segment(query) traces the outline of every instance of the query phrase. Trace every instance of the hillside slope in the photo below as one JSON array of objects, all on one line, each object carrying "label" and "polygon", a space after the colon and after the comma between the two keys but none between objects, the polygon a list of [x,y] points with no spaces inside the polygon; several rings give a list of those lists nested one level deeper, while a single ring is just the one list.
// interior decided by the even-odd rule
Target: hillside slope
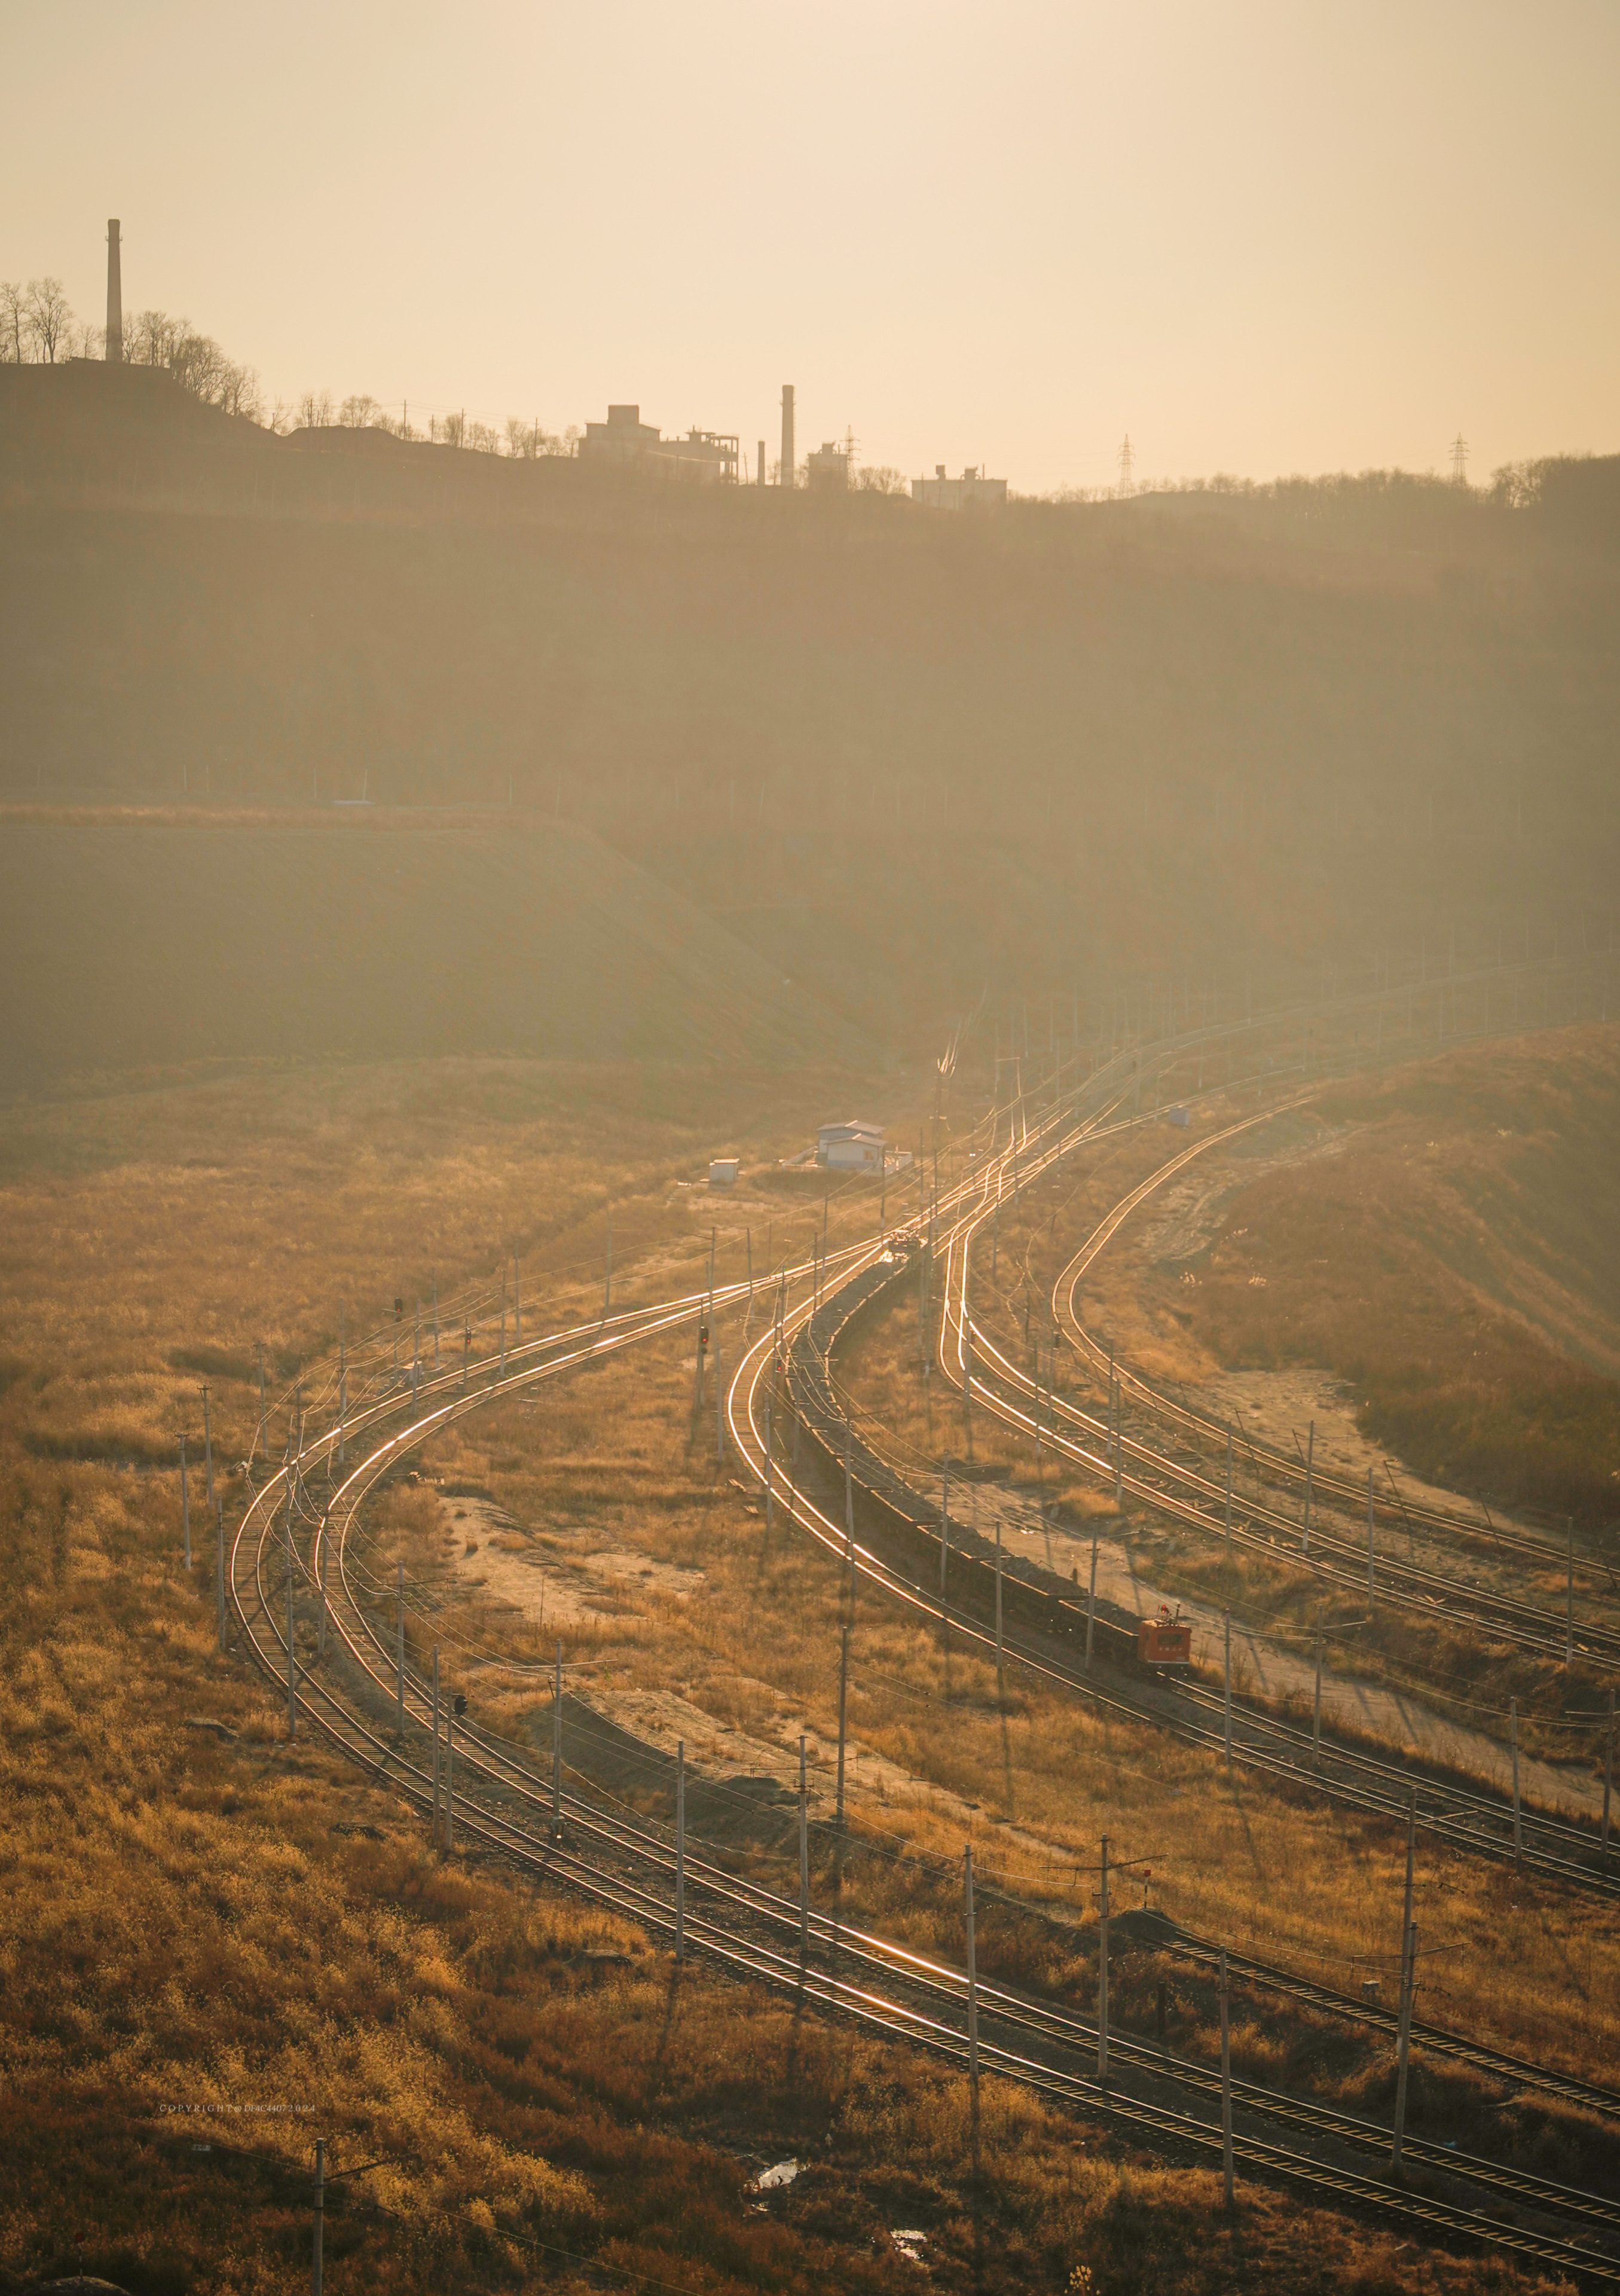
[{"label": "hillside slope", "polygon": [[385,815],[289,821],[174,816],[0,821],[0,946],[9,992],[0,1004],[0,1086],[16,1091],[70,1074],[250,1057],[316,1059],[509,1050],[579,1059],[871,1063],[871,1045],[669,888],[577,827],[449,823],[400,826]]},{"label": "hillside slope", "polygon": [[1117,1256],[1109,1281],[1133,1286],[1182,1377],[1207,1380],[1217,1365],[1256,1371],[1314,1365],[1339,1374],[1358,1399],[1364,1430],[1434,1483],[1597,1525],[1620,1519],[1620,1204],[1613,1183],[1615,1132],[1620,1121],[1620,1030],[1612,1024],[1476,1048],[1326,1095],[1317,1107],[1338,1152],[1273,1168],[1223,1198],[1214,1231],[1174,1257],[1153,1246],[1150,1223]]}]

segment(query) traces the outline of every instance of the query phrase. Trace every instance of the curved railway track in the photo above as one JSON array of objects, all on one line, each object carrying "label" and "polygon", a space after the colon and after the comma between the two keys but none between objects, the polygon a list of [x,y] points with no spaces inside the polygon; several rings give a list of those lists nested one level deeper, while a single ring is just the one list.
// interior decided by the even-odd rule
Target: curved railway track
[{"label": "curved railway track", "polygon": [[[887,2038],[922,2046],[960,2065],[968,2062],[966,1972],[813,1908],[804,1951],[798,1906],[688,1851],[684,1941],[741,1979],[784,1990]],[[453,1803],[461,1840],[532,1873],[564,1882],[666,1939],[675,1933],[673,1845],[648,1826],[601,1810],[571,1789],[562,1800],[566,1840],[550,1839],[550,1802],[543,1784],[514,1751],[477,1728],[462,1732],[460,1761],[498,1806],[457,1784]],[[1360,2118],[1241,2081],[1234,2085],[1235,2156],[1247,2169],[1422,2226],[1429,2234],[1484,2243],[1620,2285],[1620,2264],[1545,2225],[1512,2223],[1451,2197],[1399,2190],[1348,2161],[1312,2152],[1382,2152],[1387,2133]],[[1186,2154],[1215,2156],[1222,2144],[1218,2120],[1158,2094],[1132,2094],[1081,2069],[1079,2061],[1095,2044],[1095,2025],[1060,2009],[988,1983],[978,1988],[978,2066]],[[317,1525],[308,1556],[307,1584],[319,1586],[323,1544],[336,1536],[341,1587],[349,1582],[342,1549],[367,1488],[454,1416],[687,1320],[690,1302],[665,1311],[646,1311],[612,1336],[552,1334],[550,1355],[486,1388],[444,1402],[378,1441],[340,1488]],[[1408,2139],[1411,2163],[1557,2224],[1579,2226],[1583,2243],[1620,2232],[1620,2206],[1502,2164]],[[431,1809],[432,1777],[325,1676],[304,1675],[298,1710],[329,1743],[391,1783],[419,1810]],[[232,1587],[238,1615],[256,1660],[271,1681],[284,1679],[286,1653],[267,1567],[277,1531],[274,1485],[258,1497],[232,1546]],[[1149,2088],[1208,2102],[1219,2095],[1216,2075],[1119,2033],[1109,2040],[1114,2060]],[[380,1698],[393,1691],[377,1660],[387,1656],[360,1602],[339,1600],[331,1616],[339,1638]],[[409,1718],[426,1732],[425,1691],[408,1678]],[[318,1467],[336,1442],[331,1435],[312,1448],[306,1468]]]},{"label": "curved railway track", "polygon": [[[383,1475],[456,1417],[691,1321],[708,1295],[700,1292],[557,1331],[528,1342],[477,1383],[440,1373],[402,1399],[395,1374],[314,1439],[289,1443],[289,1462],[254,1496],[229,1549],[229,1591],[249,1654],[273,1684],[286,1685],[290,1649],[275,1613],[290,1586],[306,1612],[337,1558],[337,1588],[328,1616],[335,1658],[295,1683],[296,1712],[331,1744],[394,1785],[414,1808],[431,1809],[434,1783],[412,1751],[428,1720],[426,1688],[407,1674],[405,1737],[383,1731],[372,1710],[396,1702],[397,1685],[348,1551],[364,1496]],[[966,1974],[815,1910],[802,1939],[798,1906],[729,1872],[714,1857],[687,1856],[686,1941],[740,1977],[782,1988],[883,2034],[965,2062]],[[1551,2221],[1526,2227],[1452,2198],[1412,2193],[1306,2147],[1367,2152],[1388,2143],[1375,2124],[1253,2084],[1237,2085],[1236,2158],[1248,2168],[1448,2236],[1484,2242],[1525,2258],[1620,2284],[1620,2262],[1585,2252],[1553,2227],[1575,2224],[1583,2241],[1620,2229],[1616,2204],[1510,2168],[1406,2140],[1408,2158]],[[650,1826],[603,1809],[571,1787],[561,1800],[566,1838],[552,1840],[546,1784],[520,1753],[474,1725],[459,1739],[460,1775],[449,1804],[462,1839],[532,1873],[563,1881],[667,1939],[673,1933],[673,1845]],[[1109,2046],[1141,2084],[1173,2093],[1130,2095],[1081,2070],[1076,2060],[1095,2043],[1095,2027],[1068,2012],[994,1986],[978,1987],[979,2013],[1007,2038],[978,2042],[978,2065],[1194,2156],[1219,2152],[1219,2125],[1179,2100],[1212,2094],[1211,2072],[1117,2034]],[[885,1248],[882,1238],[854,1243],[781,1274],[775,1321],[745,1351],[726,1390],[724,1410],[740,1457],[764,1480],[757,1410],[763,1381],[782,1347],[822,1309],[828,1270],[858,1276]],[[936,1201],[955,1234],[1020,1156],[1055,1160],[1073,1138],[1061,1099],[1051,1123],[995,1150]],[[891,1597],[931,1618],[941,1614],[914,1585],[846,1535],[785,1475],[773,1495],[792,1520]],[[350,1441],[364,1454],[319,1510],[308,1508],[308,1482]],[[1477,2060],[1511,2079],[1527,2075],[1518,2061],[1485,2050]],[[1085,1095],[1100,1106],[1121,1078],[1104,1068]],[[283,1558],[290,1579],[274,1586],[278,1516],[284,1508]],[[716,1289],[715,1306],[740,1304],[744,1285]],[[1301,1982],[1249,1964],[1258,1981]],[[309,1534],[307,1555],[290,1533],[294,1516]],[[1616,2111],[1620,2101],[1590,2090],[1599,2111]],[[1197,1940],[1178,1940],[1174,1949],[1198,1958]]]}]

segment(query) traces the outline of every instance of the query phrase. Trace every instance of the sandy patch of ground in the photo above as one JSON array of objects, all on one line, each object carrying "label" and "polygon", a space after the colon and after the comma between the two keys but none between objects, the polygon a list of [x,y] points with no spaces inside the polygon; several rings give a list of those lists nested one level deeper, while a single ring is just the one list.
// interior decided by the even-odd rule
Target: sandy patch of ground
[{"label": "sandy patch of ground", "polygon": [[450,1558],[462,1589],[496,1597],[539,1625],[561,1626],[643,1613],[657,1603],[688,1599],[706,1580],[702,1570],[659,1562],[629,1549],[584,1547],[592,1533],[575,1532],[582,1551],[567,1552],[568,1530],[542,1542],[492,1502],[463,1496],[441,1502],[454,1543]]},{"label": "sandy patch of ground", "polygon": [[[1211,1417],[1229,1419],[1236,1430],[1304,1459],[1314,1423],[1314,1463],[1319,1471],[1347,1478],[1364,1488],[1369,1466],[1373,1469],[1376,1515],[1381,1546],[1392,1529],[1403,1531],[1400,1502],[1476,1513],[1482,1532],[1489,1532],[1484,1511],[1456,1491],[1427,1483],[1402,1462],[1367,1439],[1357,1424],[1357,1402],[1353,1391],[1333,1374],[1318,1369],[1296,1367],[1279,1371],[1224,1372],[1200,1386],[1192,1400]],[[1491,1520],[1496,1526],[1542,1538],[1506,1513],[1493,1509]],[[1238,1488],[1245,1488],[1246,1463],[1240,1440],[1234,1445],[1234,1474]],[[1448,1553],[1445,1567],[1466,1583],[1476,1583],[1455,1554]],[[1354,1510],[1364,1524],[1364,1497]],[[1303,1508],[1303,1489],[1296,1503]]]},{"label": "sandy patch of ground", "polygon": [[[657,1562],[631,1549],[593,1547],[583,1527],[571,1533],[577,1545],[567,1554],[538,1538],[503,1509],[474,1496],[442,1501],[448,1529],[455,1535],[454,1568],[462,1587],[502,1599],[530,1619],[560,1625],[633,1614],[659,1602],[688,1600],[707,1583],[703,1570]],[[800,1733],[806,1736],[807,1795],[812,1816],[830,1821],[836,1804],[837,1744],[763,1681],[727,1677],[727,1693],[761,1709],[762,1719],[750,1729],[721,1721],[693,1701],[673,1691],[621,1685],[572,1669],[571,1695],[642,1742],[672,1759],[682,1742],[693,1772],[714,1782],[765,1778],[797,1794]],[[846,1793],[871,1807],[923,1807],[953,1818],[967,1838],[974,1833],[978,1807],[904,1769],[850,1734],[846,1740]],[[1052,1849],[1043,1839],[992,1817],[998,1836],[1051,1863]],[[560,1543],[571,1536],[566,1527],[554,1536]]]}]

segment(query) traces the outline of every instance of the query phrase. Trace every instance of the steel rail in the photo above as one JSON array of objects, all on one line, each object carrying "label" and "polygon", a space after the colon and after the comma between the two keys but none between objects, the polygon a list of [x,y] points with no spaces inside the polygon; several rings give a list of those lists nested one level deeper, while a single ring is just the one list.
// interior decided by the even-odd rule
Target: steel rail
[{"label": "steel rail", "polygon": [[[1335,1742],[1332,1759],[1344,1767],[1376,1779],[1399,1781],[1399,1800],[1375,1791],[1370,1800],[1362,1799],[1364,1789],[1350,1793],[1359,1805],[1403,1816],[1405,1797],[1414,1784],[1441,1794],[1451,1808],[1426,1813],[1426,1824],[1462,1846],[1499,1855],[1514,1854],[1510,1839],[1497,1843],[1482,1841],[1459,1821],[1503,1825],[1509,1816],[1501,1799],[1447,1780],[1436,1781],[1427,1765],[1392,1763]],[[937,1353],[943,1374],[960,1389],[965,1379],[964,1328],[978,1329],[961,1315],[973,1221],[963,1220],[948,1240],[943,1310]],[[1003,1420],[1033,1440],[1039,1431],[1047,1442],[1100,1478],[1113,1479],[1109,1464],[999,1395],[979,1374],[983,1362],[975,1348],[975,1392]],[[1311,1769],[1290,1759],[1281,1765],[1282,1772],[1321,1787],[1313,1740],[1277,1718],[1235,1701],[1234,1716],[1241,1710],[1248,1731],[1286,1749],[1312,1748]],[[1581,1863],[1526,1847],[1522,1861],[1611,1895],[1620,1887]],[[1537,1809],[1528,1822],[1534,1835],[1567,1843],[1575,1852],[1591,1850],[1592,1828],[1559,1819]],[[1196,1520],[1192,1510],[1128,1477],[1127,1488],[1180,1520]],[[984,1343],[1008,1379],[1038,1399],[1038,1388],[986,1340]],[[1181,1693],[1214,1714],[1223,1702],[1213,1693],[1189,1682]],[[1223,1746],[1224,1735],[1212,1725],[1200,1734],[1205,1743]],[[1244,1749],[1245,1759],[1270,1767],[1251,1744]],[[946,1341],[953,1332],[956,1343],[953,1358]]]},{"label": "steel rail", "polygon": [[[846,2013],[853,2010],[889,2035],[918,2039],[961,2057],[966,2046],[955,2030],[865,1988],[855,1991],[835,1976],[818,1983],[806,1966],[780,1955],[766,1955],[694,1913],[686,1923],[689,1935],[745,1973],[818,1994],[830,2006]],[[1146,2119],[1181,2139],[1207,2144],[1216,2141],[1207,2125],[1189,2116],[1111,2095],[1093,2083],[986,2042],[979,2054],[986,2066],[1140,2124]],[[1520,2202],[1589,2221],[1608,2222],[1606,2205],[1600,2199],[1474,2159],[1460,2160],[1441,2147],[1427,2148],[1420,2143],[1407,2148],[1420,2160],[1429,2148],[1437,2154],[1433,2165],[1476,2182],[1486,2181]],[[1264,2117],[1284,2120],[1317,2136],[1382,2149],[1383,2131],[1330,2108],[1310,2106],[1252,2084],[1239,2084],[1241,2103]],[[822,1918],[821,1928],[829,1945],[895,1973],[896,1962],[954,2003],[966,1993],[966,1977],[916,1954]],[[1095,2037],[1093,2027],[990,1986],[981,1992],[993,2014],[1036,2038],[1053,2038],[1076,2048]],[[528,1860],[553,1872],[566,1866],[575,1881],[661,1930],[672,1926],[667,1906],[618,1882],[605,1883],[601,1869],[548,1848],[536,1858],[531,1843]],[[1246,2158],[1256,2145],[1272,2170],[1345,2195],[1349,2185],[1366,2183],[1349,2171],[1328,2169],[1277,2145],[1245,2136],[1241,2144]],[[1424,2223],[1514,2246],[1526,2238],[1519,2226],[1502,2227],[1477,2211],[1427,2200],[1420,2205]],[[797,1928],[798,1908],[754,1887],[740,1892],[732,1882],[693,1860],[688,1870],[697,1886],[722,1887],[731,1899],[757,1912],[763,1899],[779,1926]],[[1210,2093],[1219,2085],[1200,2067],[1178,2061],[1171,2077]],[[490,1841],[511,1828],[492,1829],[484,1816],[474,1817],[462,1793],[462,1827]],[[375,1475],[388,1471],[401,1445],[397,1436],[380,1446],[367,1464]],[[660,1873],[670,1870],[670,1852],[638,1831],[635,1853],[645,1857],[650,1847]],[[1147,2048],[1121,2035],[1119,2051],[1160,2071]],[[416,1423],[405,1432],[417,1442],[427,1439],[446,1414],[436,1413],[430,1423]],[[262,1523],[258,1560],[274,1534],[274,1513],[266,1509]],[[428,1800],[428,1784],[418,1769],[408,1790],[419,1803]],[[491,1398],[488,1392],[460,1398],[453,1412],[479,1407]],[[551,1376],[574,1365],[558,1362],[530,1371],[528,1378]],[[321,1717],[322,1726],[356,1753],[352,1734],[346,1741],[327,1715]],[[275,1631],[261,1576],[256,1571],[261,1612]],[[1370,2194],[1387,2209],[1390,2196],[1383,2186],[1371,2185]],[[262,1663],[274,1672],[274,1661],[254,1636]],[[389,1754],[374,1733],[364,1732],[374,1750]],[[1552,2253],[1563,2259],[1570,2244],[1564,2243]],[[576,1824],[586,1815],[576,1806]],[[642,1334],[626,1333],[620,1344]],[[1396,2210],[1411,2212],[1403,2199]]]}]

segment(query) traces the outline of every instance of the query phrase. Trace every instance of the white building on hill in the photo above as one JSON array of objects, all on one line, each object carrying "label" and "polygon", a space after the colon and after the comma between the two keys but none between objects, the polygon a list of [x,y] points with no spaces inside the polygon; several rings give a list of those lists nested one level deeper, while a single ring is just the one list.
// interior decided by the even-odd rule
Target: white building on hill
[{"label": "white building on hill", "polygon": [[884,1136],[881,1128],[867,1121],[853,1119],[822,1127],[818,1132],[816,1164],[841,1168],[881,1168],[884,1153]]},{"label": "white building on hill", "polygon": [[948,478],[945,464],[937,465],[934,479],[919,478],[911,482],[912,500],[928,507],[950,511],[985,507],[1004,507],[1007,497],[1007,480],[985,477],[978,468],[966,468],[960,479]]}]

